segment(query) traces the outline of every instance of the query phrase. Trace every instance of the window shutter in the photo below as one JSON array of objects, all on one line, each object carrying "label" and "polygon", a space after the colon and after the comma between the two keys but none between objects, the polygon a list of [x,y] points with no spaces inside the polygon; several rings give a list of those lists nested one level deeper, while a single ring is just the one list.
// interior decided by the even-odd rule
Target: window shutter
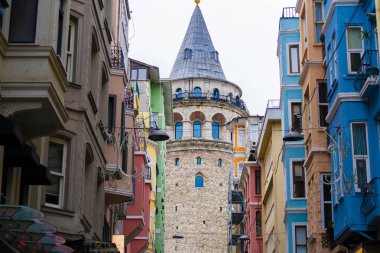
[{"label": "window shutter", "polygon": [[36,25],[38,4],[38,0],[13,0],[12,2],[10,23],[9,42],[18,43],[35,43]]}]

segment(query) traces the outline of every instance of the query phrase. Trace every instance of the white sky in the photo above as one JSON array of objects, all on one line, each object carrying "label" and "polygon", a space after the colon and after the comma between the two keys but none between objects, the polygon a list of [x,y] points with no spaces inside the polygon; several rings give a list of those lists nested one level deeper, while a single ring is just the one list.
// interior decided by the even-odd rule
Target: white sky
[{"label": "white sky", "polygon": [[[201,0],[200,6],[215,48],[219,53],[220,61],[227,80],[239,85],[243,91],[242,99],[246,102],[251,115],[264,115],[268,99],[276,99],[280,98],[279,69],[278,60],[276,54],[279,19],[282,13],[282,7],[295,7],[296,0]],[[194,0],[128,0],[132,14],[132,19],[130,23],[130,48],[129,57],[159,67],[161,78],[168,78],[180,47],[195,7]]]}]

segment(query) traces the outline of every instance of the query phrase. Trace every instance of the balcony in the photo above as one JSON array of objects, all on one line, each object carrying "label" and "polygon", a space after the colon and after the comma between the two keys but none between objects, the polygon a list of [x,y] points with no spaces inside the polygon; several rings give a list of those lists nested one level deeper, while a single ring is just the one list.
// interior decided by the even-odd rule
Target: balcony
[{"label": "balcony", "polygon": [[231,94],[216,94],[212,92],[214,91],[202,92],[193,92],[183,91],[185,92],[174,94],[173,95],[173,99],[174,101],[178,101],[186,99],[206,100],[210,100],[223,103],[229,104],[237,107],[243,110],[249,114],[248,108],[247,107],[244,101],[238,97],[234,98]]},{"label": "balcony", "polygon": [[354,82],[354,87],[356,91],[359,91],[362,97],[366,97],[374,91],[378,86],[379,64],[379,57],[378,50],[366,50],[361,59],[356,78]]},{"label": "balcony", "polygon": [[[111,205],[123,203],[133,200],[133,194],[132,179],[129,177],[125,177],[125,176],[118,180],[107,180],[105,183],[105,200],[107,205]],[[107,176],[110,177],[110,175]]]},{"label": "balcony", "polygon": [[243,195],[242,191],[232,190],[230,192],[231,197],[230,200],[230,204],[239,204],[243,203],[244,199],[243,201]]},{"label": "balcony", "polygon": [[380,225],[380,210],[378,207],[379,198],[378,192],[380,188],[380,177],[374,177],[368,184],[364,184],[361,188],[362,192],[364,192],[363,198],[361,203],[360,210],[363,215],[367,217],[368,224],[377,226]]},{"label": "balcony", "polygon": [[117,46],[113,46],[111,49],[111,56],[110,63],[112,68],[119,69],[125,69],[124,58],[121,47]]}]

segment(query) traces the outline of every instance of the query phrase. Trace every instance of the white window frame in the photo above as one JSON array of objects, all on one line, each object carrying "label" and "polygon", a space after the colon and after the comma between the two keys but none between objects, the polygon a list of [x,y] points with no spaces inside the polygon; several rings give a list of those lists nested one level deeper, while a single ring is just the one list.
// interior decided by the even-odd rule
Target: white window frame
[{"label": "white window frame", "polygon": [[[320,178],[320,182],[323,182],[319,185],[321,185],[320,189],[321,195],[321,202],[320,200],[321,206],[322,226],[322,230],[326,231],[328,224],[325,224],[325,209],[324,204],[331,204],[331,211],[333,214],[333,207],[331,190],[332,186],[331,184],[328,184],[328,182],[331,182],[331,174],[325,173],[321,173]],[[329,201],[325,201],[324,190],[325,185],[329,185],[330,186],[330,190],[331,200]],[[330,177],[330,180],[326,181],[327,180],[324,180],[325,175]],[[332,214],[332,218],[333,220],[333,216]],[[326,183],[323,183],[324,182]]]},{"label": "white window frame", "polygon": [[[322,128],[326,128],[326,126],[322,126],[321,123],[320,118],[321,120],[321,106],[328,106],[328,102],[326,97],[326,103],[324,103],[320,101],[321,99],[320,89],[319,88],[321,83],[324,83],[322,84],[326,85],[326,94],[328,94],[328,85],[327,80],[317,80],[318,94],[317,100],[318,106],[318,122],[320,127]],[[326,122],[325,122],[326,124],[328,123]]]},{"label": "white window frame", "polygon": [[307,247],[307,223],[301,222],[296,222],[292,223],[292,236],[293,248],[293,252],[296,253],[296,229],[294,228],[298,227],[302,227],[302,226],[306,227],[306,249]]},{"label": "white window frame", "polygon": [[[328,45],[327,50],[327,63],[329,64],[328,66],[329,70],[329,74],[330,80],[333,80],[333,65],[331,61],[330,60],[333,56],[332,51],[333,53],[332,49],[333,50],[331,45]],[[331,81],[330,81],[331,83],[333,82]]]},{"label": "white window frame", "polygon": [[[288,44],[287,45],[287,61],[288,71],[288,75],[292,76],[293,75],[299,75],[301,73],[301,69],[300,48],[300,44],[298,43],[290,43]],[[298,72],[295,72],[291,71],[291,60],[292,60],[290,48],[296,46],[298,47],[298,55],[297,53],[298,59]]]},{"label": "white window frame", "polygon": [[63,149],[62,166],[62,172],[60,173],[53,171],[49,171],[52,175],[60,177],[59,196],[58,205],[50,203],[49,203],[45,201],[45,205],[51,207],[59,208],[63,208],[64,200],[65,196],[65,192],[64,188],[65,188],[66,169],[67,153],[68,143],[65,141],[60,139],[54,138],[49,138],[49,143],[52,142],[63,145]]},{"label": "white window frame", "polygon": [[[371,181],[370,168],[369,149],[368,129],[367,122],[363,121],[356,121],[350,123],[351,137],[351,143],[353,166],[353,175],[357,175],[356,172],[357,171],[356,164],[356,160],[358,159],[362,159],[366,161],[366,169],[367,183]],[[355,155],[354,152],[353,124],[364,124],[365,126],[366,142],[367,148],[366,146],[367,154],[365,155]],[[360,192],[360,190],[359,186],[355,181],[355,192]]]},{"label": "white window frame", "polygon": [[[237,132],[238,137],[237,140],[237,146],[239,147],[243,147],[245,146],[245,142],[244,138],[245,134],[245,128],[243,127],[238,127]],[[241,135],[242,132],[242,137]]]},{"label": "white window frame", "polygon": [[306,179],[307,181],[306,174],[306,170],[304,166],[302,165],[303,170],[304,174],[304,183],[305,193],[305,197],[295,197],[293,196],[294,192],[293,187],[294,187],[293,176],[293,163],[296,162],[303,162],[304,164],[305,160],[303,159],[289,159],[290,165],[290,177],[291,175],[290,182],[291,191],[290,194],[292,200],[302,200],[307,199],[307,194]]},{"label": "white window frame", "polygon": [[336,41],[336,36],[334,32],[332,39],[333,47],[333,54],[332,58],[333,56],[334,72],[334,79],[337,79],[338,77],[338,51]]},{"label": "white window frame", "polygon": [[73,82],[74,81],[75,57],[76,46],[77,34],[77,25],[75,21],[71,19],[69,23],[68,30],[68,35],[72,35],[68,38],[70,39],[68,42],[66,53],[66,66],[67,78],[69,82]]},{"label": "white window frame", "polygon": [[258,141],[259,125],[259,124],[250,124],[250,136],[251,142],[256,142],[256,145]]},{"label": "white window frame", "polygon": [[[298,105],[299,103],[301,107],[300,110],[301,115],[302,113],[302,100],[289,100],[288,117],[289,130],[291,130],[293,126],[292,115],[292,104],[298,103]],[[303,124],[302,119],[300,119],[301,127],[301,134],[302,132]]]},{"label": "white window frame", "polygon": [[350,53],[360,53],[360,59],[363,55],[364,51],[364,46],[363,39],[361,39],[361,49],[349,49],[348,46],[348,30],[352,28],[360,28],[361,32],[363,32],[363,27],[361,26],[349,26],[345,29],[347,29],[346,36],[346,40],[347,58],[347,63],[348,73],[350,74],[354,74],[358,73],[355,71],[351,71],[351,58]]},{"label": "white window frame", "polygon": [[[317,38],[316,30],[317,24],[322,24],[322,28],[323,27],[324,21],[324,11],[323,4],[321,0],[316,0],[315,2],[314,0],[313,7],[314,23],[314,43],[317,44],[321,44],[320,38]],[[322,17],[322,21],[317,21],[316,18],[316,11],[315,13],[316,8],[315,7],[316,3],[320,3],[321,5]]]}]

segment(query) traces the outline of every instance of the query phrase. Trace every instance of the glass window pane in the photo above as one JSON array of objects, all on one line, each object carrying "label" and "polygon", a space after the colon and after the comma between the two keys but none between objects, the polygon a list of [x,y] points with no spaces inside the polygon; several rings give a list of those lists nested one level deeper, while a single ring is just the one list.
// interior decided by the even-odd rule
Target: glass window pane
[{"label": "glass window pane", "polygon": [[352,125],[353,137],[354,155],[367,155],[367,150],[366,131],[366,127],[364,123],[353,123]]},{"label": "glass window pane", "polygon": [[131,72],[131,78],[129,79],[133,80],[137,80],[137,69],[132,69]]},{"label": "glass window pane", "polygon": [[361,29],[360,27],[356,27],[354,28],[352,27],[347,29],[348,45],[348,49],[362,49],[362,42],[361,33]]},{"label": "glass window pane", "polygon": [[315,21],[319,21],[323,22],[322,7],[322,2],[315,2],[314,9]]},{"label": "glass window pane", "polygon": [[239,147],[243,147],[244,145],[244,133],[245,129],[243,128],[238,128],[238,145]]},{"label": "glass window pane", "polygon": [[49,142],[49,146],[48,163],[48,167],[50,171],[59,172],[57,173],[62,173],[64,145],[59,143],[53,142]]},{"label": "glass window pane", "polygon": [[219,139],[219,124],[215,122],[213,122],[212,125],[212,135],[213,139]]},{"label": "glass window pane", "polygon": [[139,69],[138,72],[139,70],[138,76],[138,80],[146,80],[147,78],[147,70],[145,69]]},{"label": "glass window pane", "polygon": [[332,204],[330,203],[325,203],[324,206],[324,225],[325,227],[323,228],[327,228],[331,226],[332,224]]},{"label": "glass window pane", "polygon": [[194,96],[197,97],[201,97],[202,93],[202,92],[201,88],[197,87],[195,87],[194,90]]},{"label": "glass window pane", "polygon": [[296,245],[306,245],[306,226],[297,226],[295,227],[296,233]]},{"label": "glass window pane", "polygon": [[176,91],[176,96],[177,100],[178,98],[182,98],[182,89],[180,88],[179,87]]},{"label": "glass window pane", "polygon": [[356,161],[356,165],[358,181],[358,185],[359,187],[365,183],[367,183],[367,176],[366,163],[366,159],[357,159]]},{"label": "glass window pane", "polygon": [[290,48],[291,66],[291,73],[298,73],[299,71],[299,67],[298,46],[293,46]]},{"label": "glass window pane", "polygon": [[183,123],[181,122],[177,122],[175,126],[175,138],[177,139],[181,139],[183,135]]},{"label": "glass window pane", "polygon": [[297,246],[296,249],[296,253],[307,253],[307,251],[306,246]]},{"label": "glass window pane", "polygon": [[46,194],[45,201],[48,203],[52,204],[59,205],[60,184],[60,177],[58,176],[52,175],[51,177],[52,181],[52,185],[47,185],[46,188]]},{"label": "glass window pane", "polygon": [[295,164],[294,167],[294,177],[301,177],[302,179],[303,175],[303,169],[301,164]]},{"label": "glass window pane", "polygon": [[201,176],[197,176],[195,182],[195,187],[203,187],[203,177]]},{"label": "glass window pane", "polygon": [[351,72],[357,72],[359,69],[361,58],[361,53],[350,53],[350,58]]},{"label": "glass window pane", "polygon": [[200,138],[201,136],[201,122],[199,121],[195,121],[193,124],[193,137]]}]

